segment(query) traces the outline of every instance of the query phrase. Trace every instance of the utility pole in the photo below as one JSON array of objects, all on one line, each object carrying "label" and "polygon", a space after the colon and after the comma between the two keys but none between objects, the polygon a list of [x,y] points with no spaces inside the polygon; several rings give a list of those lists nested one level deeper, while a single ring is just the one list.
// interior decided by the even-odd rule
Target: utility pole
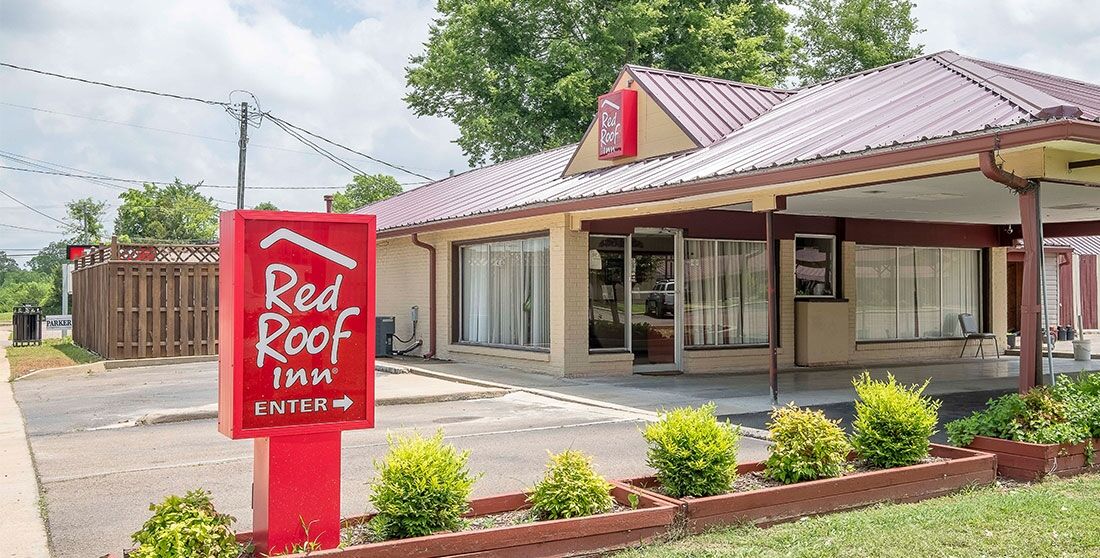
[{"label": "utility pole", "polygon": [[247,102],[241,102],[240,108],[239,164],[238,169],[237,198],[237,209],[244,209],[244,193],[247,138],[248,114],[248,106]]}]

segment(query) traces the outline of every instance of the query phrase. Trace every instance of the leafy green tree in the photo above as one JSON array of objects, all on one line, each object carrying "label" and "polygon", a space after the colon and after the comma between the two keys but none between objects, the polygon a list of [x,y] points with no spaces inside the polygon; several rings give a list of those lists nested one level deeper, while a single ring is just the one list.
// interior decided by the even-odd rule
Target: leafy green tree
[{"label": "leafy green tree", "polygon": [[258,210],[277,211],[280,209],[272,203],[266,201],[258,204],[253,207],[253,209]]},{"label": "leafy green tree", "polygon": [[213,199],[198,193],[198,185],[187,185],[176,179],[172,184],[161,186],[146,183],[141,189],[133,189],[119,195],[124,203],[119,207],[115,225],[115,235],[129,240],[142,241],[209,242],[217,237],[219,210]]},{"label": "leafy green tree", "polygon": [[51,295],[52,285],[47,281],[5,282],[0,288],[0,311],[8,312],[17,305],[26,303],[38,306],[47,306]]},{"label": "leafy green tree", "polygon": [[0,251],[0,281],[1,283],[6,273],[20,270],[18,262],[4,251]]},{"label": "leafy green tree", "polygon": [[71,241],[76,244],[95,243],[102,242],[105,230],[102,220],[107,203],[89,197],[71,201],[66,204],[67,211],[66,232],[71,235]]},{"label": "leafy green tree", "polygon": [[29,260],[27,267],[32,271],[46,275],[50,275],[66,261],[67,251],[67,241],[62,240],[50,243]]},{"label": "leafy green tree", "polygon": [[517,2],[506,0],[439,0],[425,51],[412,57],[405,73],[411,92],[404,98],[415,114],[448,117],[461,131],[457,142],[472,164],[504,160],[577,141],[593,117],[597,96],[607,91],[624,64],[632,63],[772,86],[788,76],[797,42],[784,31],[790,16],[773,0],[536,0]]},{"label": "leafy green tree", "polygon": [[332,206],[335,213],[347,213],[371,203],[389,198],[402,192],[402,187],[394,177],[386,174],[375,174],[371,175],[354,175],[352,182],[347,184],[344,191],[335,193]]},{"label": "leafy green tree", "polygon": [[798,73],[803,84],[813,83],[880,66],[920,55],[923,51],[923,45],[911,45],[912,36],[922,31],[911,11],[915,4],[907,0],[800,0],[797,4],[801,11],[794,24],[804,44],[796,58]]}]

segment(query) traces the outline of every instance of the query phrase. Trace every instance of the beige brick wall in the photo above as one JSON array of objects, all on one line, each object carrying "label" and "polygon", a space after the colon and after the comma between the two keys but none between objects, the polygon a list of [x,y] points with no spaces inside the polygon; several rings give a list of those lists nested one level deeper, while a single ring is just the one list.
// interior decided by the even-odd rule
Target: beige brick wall
[{"label": "beige brick wall", "polygon": [[[394,239],[383,239],[377,242],[376,313],[381,316],[389,315],[395,317],[396,335],[407,340],[412,334],[412,325],[410,319],[410,308],[415,305],[419,307],[419,323],[416,337],[423,340],[421,348],[409,354],[424,355],[429,349],[430,315],[429,286],[429,256],[427,250],[414,245],[408,236]],[[408,345],[395,341],[395,349],[401,349]]]},{"label": "beige brick wall", "polygon": [[[560,376],[625,375],[632,373],[632,356],[628,353],[589,353],[587,316],[588,292],[588,233],[571,230],[564,215],[495,223],[424,234],[419,238],[437,248],[437,284],[439,303],[436,327],[439,358],[495,365]],[[451,330],[453,246],[458,242],[537,232],[548,233],[550,244],[550,327],[551,351],[545,352],[465,345],[454,342],[457,334]],[[418,333],[427,346],[429,319],[427,251],[412,244],[408,237],[379,241],[378,313],[397,316],[398,335],[409,336],[408,309],[414,304],[420,307],[421,329]],[[920,361],[956,357],[962,341],[923,341],[884,343],[855,343],[856,310],[855,243],[844,242],[838,271],[842,287],[841,295],[849,300],[848,320],[850,365],[884,362]],[[686,373],[730,373],[767,371],[768,351],[764,347],[736,349],[686,350],[683,354],[683,368]],[[778,286],[780,306],[779,319],[780,335],[779,366],[785,368],[794,366],[795,316],[794,291],[794,242],[789,240],[780,240]],[[999,335],[1003,346],[1006,323],[1006,249],[993,248],[987,272],[990,278],[991,298],[989,311],[993,331]]]}]

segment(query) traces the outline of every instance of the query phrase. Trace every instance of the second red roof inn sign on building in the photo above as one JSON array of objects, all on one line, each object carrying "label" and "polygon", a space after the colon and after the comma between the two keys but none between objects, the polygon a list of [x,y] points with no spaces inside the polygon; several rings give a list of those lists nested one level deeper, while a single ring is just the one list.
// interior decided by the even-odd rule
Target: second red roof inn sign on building
[{"label": "second red roof inn sign on building", "polygon": [[231,439],[254,438],[253,532],[258,553],[284,552],[307,537],[324,548],[334,548],[340,541],[340,433],[344,430],[374,427],[374,344],[375,220],[373,216],[253,211],[224,212],[221,223],[220,336],[223,342],[219,357],[219,431]]}]

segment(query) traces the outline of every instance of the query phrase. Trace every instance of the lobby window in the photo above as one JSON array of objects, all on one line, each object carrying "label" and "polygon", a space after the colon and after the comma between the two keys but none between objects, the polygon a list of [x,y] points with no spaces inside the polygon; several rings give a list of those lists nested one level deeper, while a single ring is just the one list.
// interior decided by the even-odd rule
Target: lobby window
[{"label": "lobby window", "polygon": [[835,253],[835,237],[826,235],[795,235],[795,295],[799,297],[835,297]]},{"label": "lobby window", "polygon": [[549,349],[549,239],[545,236],[463,245],[459,247],[460,283],[460,341],[470,343]]},{"label": "lobby window", "polygon": [[589,348],[594,351],[607,350],[625,350],[628,318],[627,306],[630,302],[630,297],[625,288],[626,237],[618,236],[589,235],[588,272],[589,299],[588,310],[589,334]]},{"label": "lobby window", "polygon": [[706,240],[686,240],[684,261],[684,346],[708,346],[758,344],[767,342],[767,294],[765,245],[761,242]]},{"label": "lobby window", "polygon": [[962,313],[972,314],[981,321],[981,258],[979,250],[969,249],[860,246],[856,248],[857,341],[932,338],[956,338],[962,335],[957,316]]}]

